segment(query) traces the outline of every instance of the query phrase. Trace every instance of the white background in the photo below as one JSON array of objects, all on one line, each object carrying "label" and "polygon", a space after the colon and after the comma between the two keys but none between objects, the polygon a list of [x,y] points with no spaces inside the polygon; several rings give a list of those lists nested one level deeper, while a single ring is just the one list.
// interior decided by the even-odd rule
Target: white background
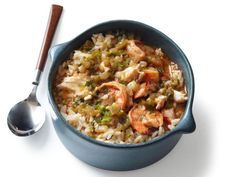
[{"label": "white background", "polygon": [[[112,0],[60,1],[44,0],[39,1],[9,0],[0,2],[0,127],[0,176],[36,177],[49,176],[68,176],[95,177],[99,176],[112,177],[132,177],[153,176],[168,177],[172,176],[179,177],[198,177],[235,176],[236,142],[235,134],[236,113],[236,81],[235,77],[236,51],[236,6],[232,0],[213,1],[201,0],[196,1],[184,0],[172,1],[124,0],[110,1]],[[82,162],[69,153],[62,144],[55,133],[51,120],[47,118],[45,125],[38,133],[30,137],[22,138],[14,136],[8,129],[6,120],[8,112],[13,105],[27,96],[32,87],[31,83],[46,24],[51,3],[57,3],[64,6],[64,11],[52,45],[70,40],[88,28],[100,22],[115,19],[131,19],[146,23],[160,30],[170,37],[180,46],[187,56],[193,68],[195,76],[196,88],[193,112],[197,125],[197,129],[193,134],[185,135],[170,154],[160,161],[148,167],[138,170],[127,172],[114,172],[97,169]],[[43,105],[46,99],[44,85],[50,61],[48,61],[39,91],[41,95],[40,99]]]}]

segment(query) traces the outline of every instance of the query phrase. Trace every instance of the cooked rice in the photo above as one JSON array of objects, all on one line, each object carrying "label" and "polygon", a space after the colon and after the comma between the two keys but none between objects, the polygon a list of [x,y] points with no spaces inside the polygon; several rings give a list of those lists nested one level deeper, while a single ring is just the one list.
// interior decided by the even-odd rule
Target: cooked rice
[{"label": "cooked rice", "polygon": [[[122,144],[133,144],[145,142],[163,135],[177,126],[184,112],[187,95],[182,73],[177,64],[173,62],[162,52],[161,48],[156,48],[145,45],[140,41],[134,39],[133,34],[117,33],[108,34],[94,34],[91,40],[89,40],[79,49],[74,51],[70,57],[59,67],[55,80],[54,87],[54,92],[55,100],[62,115],[75,129],[84,134],[97,140],[109,143]],[[112,102],[110,99],[109,91],[102,91],[98,94],[99,98],[94,98],[100,86],[104,83],[108,83],[112,81],[119,82],[119,84],[126,87],[128,99],[125,103],[125,109],[122,100],[116,99]],[[157,72],[158,75],[152,75],[149,77],[160,77],[158,83],[154,83],[153,80],[146,81],[145,69],[149,69],[150,74]],[[143,109],[146,114],[134,119],[132,118],[139,109]],[[146,92],[138,94],[141,89],[146,89],[147,83],[151,85]],[[118,118],[125,121],[114,121],[114,116],[120,115],[121,111],[123,115]],[[113,66],[112,60],[120,62],[120,66]],[[158,121],[148,117],[148,116],[160,116]],[[101,61],[95,58],[93,60],[93,55],[98,55]],[[163,63],[159,65],[168,67],[156,67],[159,61]],[[110,111],[108,116],[103,111]],[[140,127],[137,123],[145,124]],[[103,107],[98,109],[99,103]],[[114,94],[121,93],[115,90]],[[144,109],[138,106],[143,105]],[[113,75],[109,74],[112,70]],[[152,106],[149,105],[150,99]],[[148,51],[151,53],[149,57]],[[155,51],[155,53],[150,52]]]}]

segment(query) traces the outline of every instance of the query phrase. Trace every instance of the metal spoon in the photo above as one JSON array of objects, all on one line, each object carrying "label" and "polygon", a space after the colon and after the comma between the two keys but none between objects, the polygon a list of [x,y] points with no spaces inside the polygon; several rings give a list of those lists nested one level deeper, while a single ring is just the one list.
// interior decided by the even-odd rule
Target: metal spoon
[{"label": "metal spoon", "polygon": [[7,121],[9,129],[16,135],[21,136],[26,136],[31,135],[38,131],[43,125],[45,121],[45,111],[40,105],[36,96],[37,88],[37,87],[39,83],[41,74],[44,68],[46,62],[48,51],[50,47],[56,28],[62,12],[63,8],[62,6],[56,5],[52,5],[51,10],[49,17],[48,23],[45,34],[40,53],[38,61],[36,68],[36,77],[32,84],[34,85],[33,89],[29,96],[24,100],[16,104],[10,111],[8,115]]}]

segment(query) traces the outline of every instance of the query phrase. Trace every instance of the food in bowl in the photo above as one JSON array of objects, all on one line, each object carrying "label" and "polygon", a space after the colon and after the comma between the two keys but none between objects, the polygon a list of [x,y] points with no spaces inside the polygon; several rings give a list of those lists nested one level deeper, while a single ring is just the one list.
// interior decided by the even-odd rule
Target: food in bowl
[{"label": "food in bowl", "polygon": [[175,63],[159,48],[145,44],[137,37],[130,33],[118,31],[114,33],[99,34],[95,34],[79,48],[73,51],[66,61],[60,65],[53,83],[53,94],[58,107],[61,113],[68,123],[77,130],[88,136],[101,141],[118,144],[132,144],[141,143],[159,137],[175,128],[184,113],[186,102],[188,99],[186,88],[182,72],[177,64]]}]

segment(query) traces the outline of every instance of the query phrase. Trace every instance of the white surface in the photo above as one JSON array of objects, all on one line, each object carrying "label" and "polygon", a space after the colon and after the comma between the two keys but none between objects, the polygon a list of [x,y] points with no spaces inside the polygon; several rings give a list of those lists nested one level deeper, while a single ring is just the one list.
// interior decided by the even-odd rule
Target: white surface
[{"label": "white surface", "polygon": [[[235,132],[236,119],[235,115],[236,85],[235,79],[236,27],[235,23],[236,11],[236,6],[233,1],[226,0],[218,1],[191,1],[187,0],[171,1],[128,1],[123,0],[115,1],[77,1],[54,1],[50,0],[40,1],[9,1],[1,1],[0,10],[0,67],[0,80],[1,84],[0,91],[0,137],[1,141],[0,152],[0,176],[15,176],[22,177],[32,176],[36,177],[49,176],[89,176],[94,177],[101,176],[130,177],[153,176],[168,177],[172,176],[179,177],[199,177],[232,176],[236,175],[234,162],[236,157]],[[14,104],[27,96],[30,91],[34,70],[45,28],[51,3],[58,3],[64,6],[64,11],[53,43],[55,44],[67,41],[76,36],[86,29],[100,22],[112,19],[131,19],[140,21],[159,29],[170,37],[180,46],[187,56],[194,70],[196,86],[194,106],[194,113],[197,125],[197,129],[193,134],[185,135],[170,154],[160,161],[146,168],[129,172],[114,172],[97,169],[78,160],[66,150],[59,140],[53,128],[51,120],[47,119],[46,124],[40,132],[30,137],[24,138],[17,137],[9,132],[6,122],[6,118],[9,110]],[[41,87],[40,92],[45,95],[44,87]],[[50,62],[46,66],[46,75]],[[45,97],[41,97],[43,102]]]}]

